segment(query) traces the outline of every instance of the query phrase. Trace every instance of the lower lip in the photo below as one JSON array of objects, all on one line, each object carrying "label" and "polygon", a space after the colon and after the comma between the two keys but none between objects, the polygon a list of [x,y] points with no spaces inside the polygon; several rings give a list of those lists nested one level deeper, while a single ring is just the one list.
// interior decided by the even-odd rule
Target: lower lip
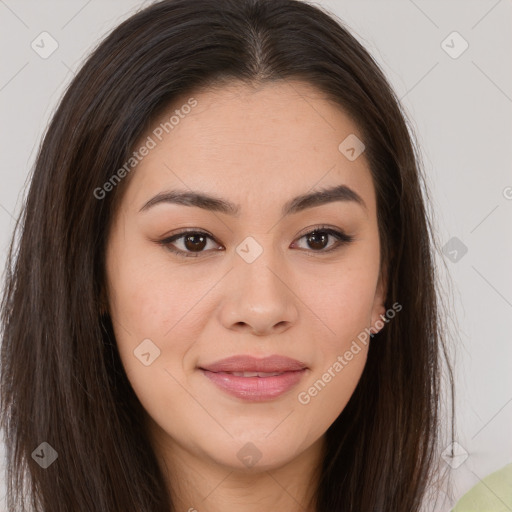
[{"label": "lower lip", "polygon": [[217,373],[201,369],[202,373],[221,389],[231,395],[245,400],[254,402],[270,400],[278,397],[298,384],[307,370],[293,371],[285,372],[278,376],[260,377],[241,377],[226,373]]}]

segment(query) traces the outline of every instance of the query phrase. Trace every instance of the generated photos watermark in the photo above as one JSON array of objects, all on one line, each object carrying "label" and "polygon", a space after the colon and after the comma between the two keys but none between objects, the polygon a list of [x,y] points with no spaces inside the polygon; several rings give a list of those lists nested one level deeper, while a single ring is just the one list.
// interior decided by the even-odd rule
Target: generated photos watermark
[{"label": "generated photos watermark", "polygon": [[178,109],[175,110],[173,115],[166,121],[159,124],[146,139],[145,141],[119,169],[100,187],[95,188],[93,192],[96,199],[101,200],[105,198],[108,192],[112,191],[121,181],[128,174],[159,144],[163,139],[165,135],[171,132],[191,111],[198,104],[197,100],[192,97],[183,105]]},{"label": "generated photos watermark", "polygon": [[309,404],[312,398],[318,395],[335,376],[340,373],[362,349],[361,344],[366,346],[370,337],[375,334],[383,328],[385,324],[395,317],[397,312],[402,311],[402,305],[396,302],[387,310],[384,316],[380,315],[381,319],[377,320],[374,326],[365,329],[359,333],[357,337],[353,340],[349,349],[342,355],[338,355],[336,360],[316,382],[306,390],[299,392],[297,396],[298,401],[303,405]]}]

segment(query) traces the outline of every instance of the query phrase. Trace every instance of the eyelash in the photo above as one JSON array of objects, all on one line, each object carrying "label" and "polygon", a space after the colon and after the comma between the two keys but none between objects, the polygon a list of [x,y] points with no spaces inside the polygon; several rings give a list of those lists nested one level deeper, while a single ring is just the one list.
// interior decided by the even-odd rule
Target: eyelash
[{"label": "eyelash", "polygon": [[[327,227],[327,226],[320,225],[315,227],[310,231],[299,237],[299,240],[314,233],[324,233],[332,236],[337,239],[337,243],[329,249],[325,250],[310,250],[315,253],[323,254],[332,252],[354,241],[354,237],[346,234],[344,232]],[[181,238],[182,238],[186,235],[193,234],[207,237],[216,242],[214,238],[204,231],[192,230],[186,230],[171,236],[158,242],[158,244],[165,247],[166,249],[175,254],[182,257],[197,257],[206,252],[207,251],[202,251],[195,253],[191,253],[177,249],[172,248],[171,243]]]}]

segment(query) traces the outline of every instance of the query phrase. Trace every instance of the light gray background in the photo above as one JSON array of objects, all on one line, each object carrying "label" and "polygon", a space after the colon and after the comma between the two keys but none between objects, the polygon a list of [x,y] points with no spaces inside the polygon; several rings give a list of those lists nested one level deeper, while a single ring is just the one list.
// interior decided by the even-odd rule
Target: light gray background
[{"label": "light gray background", "polygon": [[[511,226],[512,214],[512,68],[512,9],[511,0],[447,1],[407,0],[385,1],[324,0],[318,3],[338,15],[382,66],[407,111],[419,141],[433,199],[432,207],[437,218],[438,236],[443,246],[453,237],[460,239],[469,251],[455,263],[444,255],[454,286],[447,289],[447,301],[453,301],[452,321],[457,335],[450,338],[457,349],[456,377],[457,381],[458,441],[470,455],[458,469],[451,469],[456,499],[482,478],[512,461],[512,444],[510,437],[512,422],[512,273],[510,269],[512,258]],[[0,267],[4,269],[6,248],[21,204],[26,180],[34,160],[41,136],[62,93],[86,55],[103,35],[148,2],[129,0],[50,1],[0,0],[0,45],[2,53],[0,75],[1,146],[0,189]],[[48,59],[42,59],[31,47],[31,43],[42,31],[48,31],[60,46]],[[446,53],[440,43],[456,30],[470,45],[456,60]],[[4,494],[3,479],[0,473],[0,499]],[[461,43],[447,39],[456,51]],[[441,510],[450,510],[448,501]]]}]

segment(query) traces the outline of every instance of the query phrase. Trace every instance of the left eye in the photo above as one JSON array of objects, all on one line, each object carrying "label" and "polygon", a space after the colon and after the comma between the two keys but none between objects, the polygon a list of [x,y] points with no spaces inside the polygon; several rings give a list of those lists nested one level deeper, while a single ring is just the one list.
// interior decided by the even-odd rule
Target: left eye
[{"label": "left eye", "polygon": [[[208,240],[215,241],[213,237],[206,232],[189,230],[174,235],[158,242],[161,245],[165,247],[171,252],[180,256],[189,257],[196,257],[203,253]],[[299,237],[298,240],[305,239],[313,252],[327,253],[337,249],[344,245],[348,244],[354,240],[353,236],[347,235],[343,232],[330,228],[320,226]],[[334,237],[335,241],[328,249],[324,249],[330,237]],[[183,245],[183,249],[178,249],[173,243],[179,240]],[[222,249],[216,249],[217,251]]]}]

